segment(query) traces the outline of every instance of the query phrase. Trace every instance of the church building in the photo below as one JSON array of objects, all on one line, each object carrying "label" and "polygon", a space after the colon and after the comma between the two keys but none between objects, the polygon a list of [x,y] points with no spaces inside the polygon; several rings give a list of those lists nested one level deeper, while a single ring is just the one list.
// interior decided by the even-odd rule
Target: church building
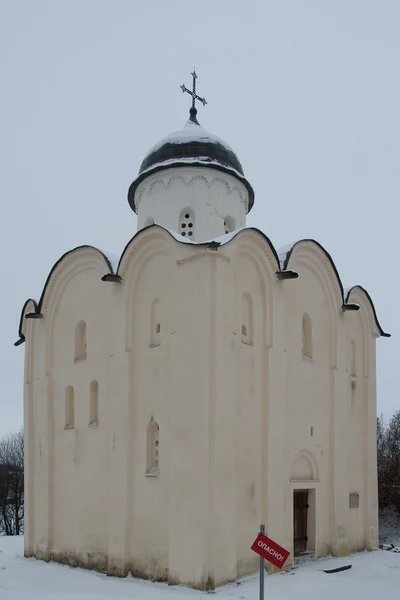
[{"label": "church building", "polygon": [[237,156],[229,145],[199,125],[195,101],[206,102],[196,94],[196,76],[193,72],[193,89],[181,88],[193,97],[189,120],[182,129],[162,139],[147,153],[127,195],[130,206],[137,216],[138,229],[118,259],[92,246],[80,246],[64,254],[50,271],[39,300],[28,299],[22,310],[17,345],[25,343],[24,405],[25,443],[25,556],[90,568],[121,577],[130,572],[135,576],[208,590],[258,570],[259,558],[250,548],[262,523],[270,537],[291,552],[287,564],[304,557],[340,556],[378,546],[378,517],[376,431],[376,339],[388,335],[381,328],[369,293],[361,285],[345,290],[331,256],[316,240],[304,239],[277,251],[264,232],[245,224],[256,197]]}]

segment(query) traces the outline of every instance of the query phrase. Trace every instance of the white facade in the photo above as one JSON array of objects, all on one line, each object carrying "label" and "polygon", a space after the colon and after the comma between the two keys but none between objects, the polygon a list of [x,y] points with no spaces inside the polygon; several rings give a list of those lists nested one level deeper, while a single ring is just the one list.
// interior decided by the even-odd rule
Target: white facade
[{"label": "white facade", "polygon": [[[152,172],[138,183],[135,194],[139,231],[126,247],[117,269],[100,250],[86,246],[70,251],[54,266],[38,303],[28,299],[22,311],[18,343],[25,342],[24,416],[26,459],[25,555],[93,568],[115,575],[132,574],[207,589],[257,570],[258,558],[250,549],[262,522],[269,535],[290,551],[289,565],[297,553],[309,556],[342,555],[378,545],[376,438],[376,338],[385,334],[379,325],[370,296],[358,286],[345,295],[332,259],[316,241],[304,240],[278,254],[262,231],[248,228],[206,244],[232,227],[243,227],[249,206],[248,186],[225,168],[182,164]],[[193,230],[194,235],[178,235]]]},{"label": "white facade", "polygon": [[170,168],[153,174],[140,183],[135,195],[138,217],[138,230],[152,224],[158,224],[177,232],[197,242],[202,242],[221,236],[226,233],[245,227],[248,208],[248,192],[243,183],[233,176],[215,169],[202,166],[188,166],[186,167]]}]

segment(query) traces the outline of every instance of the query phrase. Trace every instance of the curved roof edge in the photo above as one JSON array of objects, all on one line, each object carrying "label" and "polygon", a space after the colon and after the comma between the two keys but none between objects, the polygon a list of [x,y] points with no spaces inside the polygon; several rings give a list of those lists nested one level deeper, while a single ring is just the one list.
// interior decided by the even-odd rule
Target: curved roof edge
[{"label": "curved roof edge", "polygon": [[391,337],[391,333],[386,333],[382,328],[378,319],[376,311],[375,306],[370,295],[366,289],[360,285],[356,285],[349,288],[346,292],[345,299],[346,305],[352,291],[358,288],[364,293],[368,300],[371,306],[376,324],[379,331],[382,337],[387,337],[387,338]]},{"label": "curved roof edge", "polygon": [[128,194],[128,201],[132,210],[137,214],[137,208],[135,202],[135,194],[138,187],[146,178],[155,173],[165,170],[174,168],[196,166],[206,167],[220,171],[233,176],[245,186],[249,195],[249,201],[247,214],[250,212],[254,204],[254,190],[244,175],[242,175],[236,170],[214,162],[207,163],[198,159],[194,159],[189,162],[183,160],[174,162],[169,164],[161,163],[156,164],[139,174],[129,187]]},{"label": "curved roof edge", "polygon": [[26,309],[29,303],[33,303],[34,312],[39,313],[37,304],[35,300],[31,298],[28,298],[25,302],[22,308],[21,313],[18,330],[18,334],[19,338],[14,344],[14,346],[18,346],[23,343],[24,343],[25,339],[25,336],[23,332],[23,326],[24,318],[26,313]]},{"label": "curved roof edge", "polygon": [[[315,240],[311,238],[305,238],[295,242],[291,245],[286,247],[283,251],[281,249],[280,254],[281,266],[282,270],[286,270],[294,249],[297,246],[302,243],[307,242],[314,244],[320,249],[321,249],[328,259],[332,267],[337,279],[341,293],[342,299],[344,304],[344,289],[339,273],[333,260],[330,254],[320,243]],[[288,249],[285,256],[282,255],[285,251],[287,247]]]},{"label": "curved roof edge", "polygon": [[123,257],[131,243],[136,237],[146,230],[153,228],[157,228],[165,231],[180,244],[191,245],[198,247],[206,247],[215,242],[219,247],[228,243],[244,231],[248,231],[252,230],[257,232],[263,237],[270,247],[276,259],[278,271],[280,268],[280,264],[277,252],[274,246],[268,237],[260,230],[254,227],[245,227],[234,231],[228,234],[202,242],[196,242],[184,237],[169,229],[157,224],[152,224],[138,231],[128,242],[125,246],[120,258],[116,272],[118,274]]},{"label": "curved roof edge", "polygon": [[347,304],[348,299],[352,291],[357,288],[363,291],[370,303],[378,329],[383,337],[391,337],[391,334],[384,332],[379,322],[376,312],[374,304],[368,292],[360,285],[354,286],[345,292],[336,266],[331,256],[320,243],[312,239],[303,239],[293,243],[277,251],[268,236],[259,229],[255,227],[245,227],[219,237],[203,242],[197,243],[182,236],[175,232],[157,224],[152,224],[140,230],[128,241],[123,250],[119,259],[118,264],[114,263],[114,267],[107,255],[102,250],[90,245],[82,245],[66,252],[55,263],[49,273],[44,286],[38,303],[33,299],[29,298],[24,304],[21,313],[18,332],[19,338],[14,345],[17,346],[21,344],[25,341],[25,337],[23,333],[23,321],[25,314],[25,310],[29,302],[33,303],[35,315],[40,313],[47,287],[56,268],[67,256],[81,249],[90,249],[99,253],[103,258],[111,274],[118,274],[122,260],[132,241],[143,232],[151,228],[157,228],[165,231],[180,244],[192,245],[199,247],[207,247],[212,243],[223,246],[228,243],[239,235],[244,231],[254,231],[261,235],[269,246],[276,260],[277,266],[277,272],[286,271],[292,254],[295,247],[303,242],[311,242],[321,249],[327,257],[331,264],[337,279],[341,293],[343,304]]},{"label": "curved roof edge", "polygon": [[354,286],[345,292],[339,273],[331,255],[320,243],[313,239],[309,238],[305,238],[286,246],[279,251],[278,251],[280,258],[280,265],[282,270],[286,269],[289,263],[293,251],[296,246],[303,242],[311,242],[320,248],[324,253],[328,259],[332,267],[337,279],[341,292],[344,306],[348,303],[348,299],[352,290],[358,287],[360,289],[364,292],[371,305],[376,325],[382,337],[391,337],[391,334],[384,332],[379,322],[374,304],[371,297],[365,288],[361,286]]},{"label": "curved roof edge", "polygon": [[64,253],[54,264],[47,277],[38,303],[33,299],[29,298],[24,304],[21,313],[19,328],[18,332],[19,334],[19,339],[14,344],[16,347],[25,341],[25,337],[22,332],[22,328],[25,308],[30,301],[33,302],[35,309],[34,314],[40,314],[46,291],[55,270],[62,261],[69,255],[81,249],[90,249],[95,251],[102,255],[108,268],[109,268],[111,273],[113,273],[113,268],[111,262],[104,252],[93,246],[89,245],[80,245]]}]

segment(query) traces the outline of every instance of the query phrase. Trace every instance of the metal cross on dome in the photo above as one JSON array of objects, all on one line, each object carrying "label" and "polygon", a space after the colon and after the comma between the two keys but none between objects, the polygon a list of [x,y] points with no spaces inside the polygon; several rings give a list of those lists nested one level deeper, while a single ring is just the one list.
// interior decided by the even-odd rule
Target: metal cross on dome
[{"label": "metal cross on dome", "polygon": [[206,99],[204,98],[199,97],[196,93],[196,80],[198,77],[194,69],[192,73],[191,73],[193,80],[193,82],[192,87],[193,87],[192,91],[188,89],[184,84],[180,86],[183,92],[183,93],[187,93],[192,96],[192,109],[195,109],[195,101],[197,100],[203,104],[204,107],[207,103]]}]

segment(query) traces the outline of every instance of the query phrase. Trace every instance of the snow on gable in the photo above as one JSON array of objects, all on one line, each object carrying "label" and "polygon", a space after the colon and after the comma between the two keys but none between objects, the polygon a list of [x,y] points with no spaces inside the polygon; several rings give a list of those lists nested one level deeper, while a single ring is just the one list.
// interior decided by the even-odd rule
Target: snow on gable
[{"label": "snow on gable", "polygon": [[279,257],[280,266],[281,270],[284,270],[285,266],[285,262],[289,253],[297,242],[292,242],[282,247],[277,249],[278,259]]},{"label": "snow on gable", "polygon": [[174,231],[164,227],[164,229],[170,233],[178,242],[183,242],[189,244],[196,245],[201,245],[208,244],[212,242],[216,242],[222,245],[226,244],[230,241],[241,231],[248,228],[244,227],[224,235],[200,242],[196,242],[185,237],[179,234]]},{"label": "snow on gable", "polygon": [[112,267],[113,273],[116,273],[117,271],[118,266],[119,262],[119,257],[108,251],[101,248],[97,249],[107,258],[110,263]]}]

